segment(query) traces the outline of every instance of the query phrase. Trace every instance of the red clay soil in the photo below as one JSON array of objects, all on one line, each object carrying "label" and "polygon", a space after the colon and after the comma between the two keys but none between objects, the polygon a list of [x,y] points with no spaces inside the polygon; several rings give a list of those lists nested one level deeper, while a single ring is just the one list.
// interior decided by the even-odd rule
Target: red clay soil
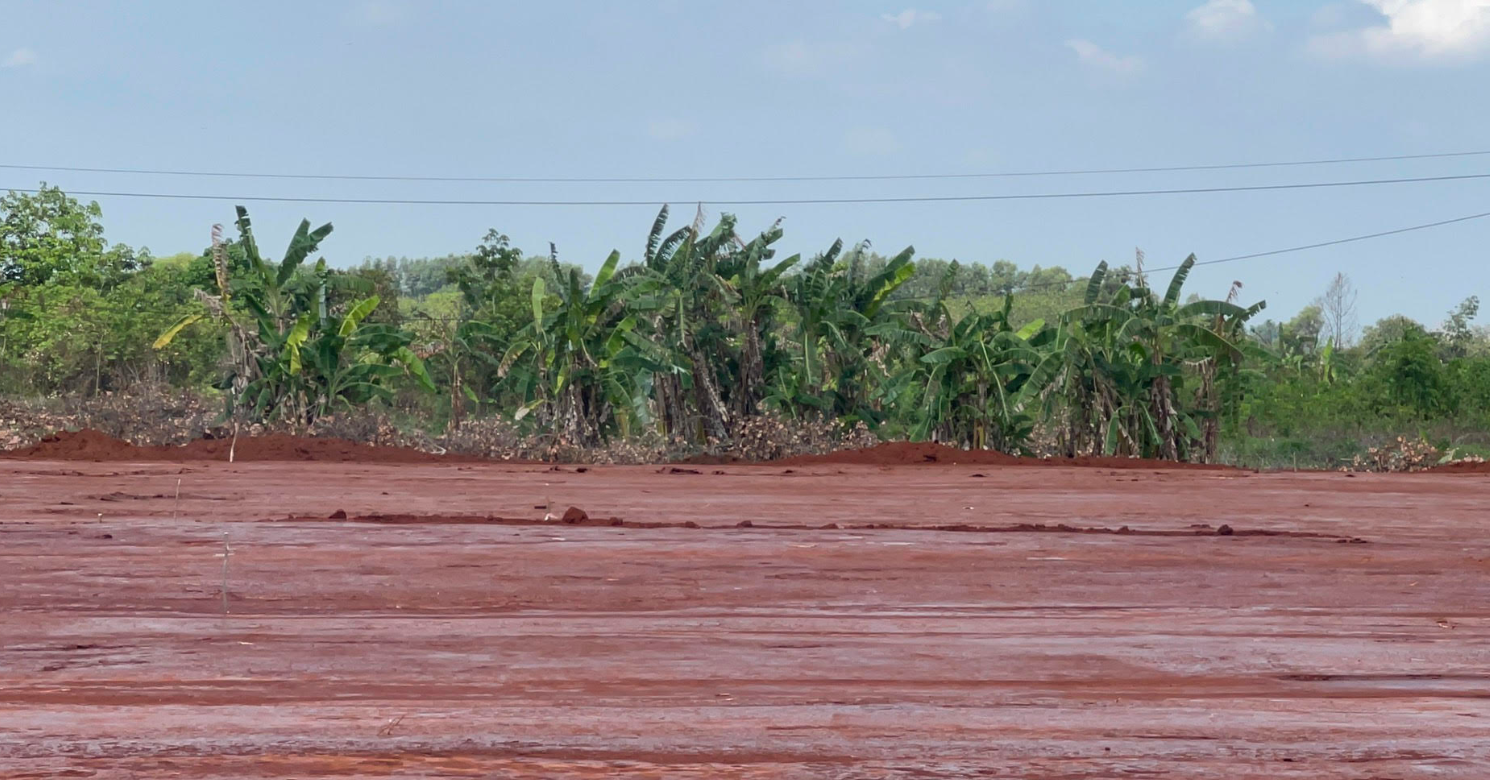
[{"label": "red clay soil", "polygon": [[1429,472],[1445,474],[1490,474],[1490,461],[1481,462],[1464,461],[1446,464],[1429,469]]},{"label": "red clay soil", "polygon": [[784,465],[876,465],[881,466],[930,465],[1058,466],[1118,469],[1186,469],[1223,470],[1231,467],[1123,457],[1082,456],[1075,458],[1026,458],[989,450],[964,450],[937,443],[923,442],[889,442],[867,448],[840,451],[823,455],[800,456],[772,462]]},{"label": "red clay soil", "polygon": [[[61,432],[45,438],[30,447],[0,452],[1,459],[115,462],[165,461],[170,462],[201,461],[226,461],[234,445],[231,439],[199,439],[182,446],[137,446],[92,429],[86,429],[74,432]],[[238,438],[234,452],[234,461],[300,461],[378,463],[423,463],[443,461],[469,462],[475,458],[437,455],[406,448],[373,446],[335,438],[296,437],[282,434],[270,435]]]},{"label": "red clay soil", "polygon": [[[771,461],[772,465],[802,466],[813,465],[863,465],[886,466],[917,465],[1064,466],[1116,469],[1223,469],[1229,467],[1119,457],[1025,458],[988,450],[963,450],[937,443],[919,442],[888,442],[871,447]],[[1,459],[113,462],[144,462],[227,461],[232,441],[228,439],[200,439],[181,446],[138,446],[89,428],[73,432],[59,432],[29,447],[0,452]],[[337,438],[317,438],[274,434],[238,438],[233,460],[244,462],[305,461],[343,463],[394,463],[481,462],[475,456],[439,455],[406,448],[367,445]],[[737,457],[697,456],[679,462],[696,465],[744,464]]]},{"label": "red clay soil", "polygon": [[725,466],[680,473],[653,467],[318,463],[47,463],[0,460],[0,777],[161,780],[313,778],[665,778],[669,780],[1057,778],[1483,780],[1490,776],[1490,536],[1483,533],[1490,497],[1482,477],[1369,474],[869,466],[801,467]]}]

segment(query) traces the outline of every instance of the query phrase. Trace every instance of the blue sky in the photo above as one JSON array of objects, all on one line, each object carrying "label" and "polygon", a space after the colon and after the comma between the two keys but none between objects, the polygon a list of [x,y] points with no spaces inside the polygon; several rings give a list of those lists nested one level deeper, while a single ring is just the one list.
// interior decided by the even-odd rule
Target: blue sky
[{"label": "blue sky", "polygon": [[[477,176],[618,177],[916,174],[1229,163],[1490,149],[1490,0],[974,0],[688,2],[684,0],[489,2],[358,0],[306,2],[4,2],[0,4],[0,163],[261,172]],[[811,253],[840,237],[892,251],[913,243],[921,256],[1064,266],[1083,274],[1100,259],[1126,263],[1140,246],[1153,266],[1261,251],[1490,211],[1490,180],[1367,188],[1106,199],[890,204],[749,206],[733,209],[752,232],[785,216],[787,250]],[[1489,156],[1325,167],[987,180],[775,183],[563,184],[289,181],[0,170],[0,189],[50,182],[66,189],[327,197],[671,201],[682,219],[698,200],[971,194],[1213,186],[1490,172]],[[1489,219],[1375,241],[1204,269],[1193,275],[1190,291],[1221,296],[1233,278],[1245,282],[1245,299],[1268,298],[1271,316],[1286,318],[1319,293],[1338,270],[1355,279],[1362,323],[1399,311],[1434,324],[1467,294],[1490,294]],[[427,256],[469,249],[493,226],[533,253],[555,240],[563,258],[594,267],[612,247],[635,257],[656,207],[507,207],[250,203],[264,246],[279,248],[301,216],[336,224],[325,255],[343,265],[371,255]],[[101,197],[109,237],[163,254],[201,248],[213,222],[231,223],[231,203]]]}]

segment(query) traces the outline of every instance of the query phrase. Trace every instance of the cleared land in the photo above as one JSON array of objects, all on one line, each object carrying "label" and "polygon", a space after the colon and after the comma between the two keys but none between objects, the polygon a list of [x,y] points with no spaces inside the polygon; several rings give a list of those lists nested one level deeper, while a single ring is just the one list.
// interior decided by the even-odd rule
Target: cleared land
[{"label": "cleared land", "polygon": [[[799,465],[586,468],[452,463],[0,462],[0,777],[579,777],[1486,778],[1490,764],[1490,476],[1267,474],[1062,467]],[[223,533],[230,539],[229,614],[222,615]],[[573,505],[589,512],[587,524],[541,523]]]}]

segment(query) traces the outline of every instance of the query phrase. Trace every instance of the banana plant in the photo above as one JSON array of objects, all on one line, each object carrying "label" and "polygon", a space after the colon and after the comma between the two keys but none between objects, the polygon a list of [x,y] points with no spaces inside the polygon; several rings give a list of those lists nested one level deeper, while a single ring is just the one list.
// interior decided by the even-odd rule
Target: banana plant
[{"label": "banana plant", "polygon": [[732,437],[734,418],[726,398],[731,362],[730,336],[722,315],[735,297],[721,273],[721,264],[742,245],[735,229],[736,217],[724,213],[713,230],[704,233],[704,215],[700,208],[692,224],[663,237],[669,210],[664,206],[652,228],[643,261],[636,277],[642,288],[632,303],[632,309],[645,314],[650,341],[668,358],[654,361],[665,367],[652,384],[659,424],[664,433],[678,434],[695,441],[727,442]]},{"label": "banana plant", "polygon": [[[1045,326],[1039,319],[1015,331],[1008,319],[1013,297],[1007,295],[1002,311],[987,314],[969,313],[947,327],[945,336],[927,345],[929,349],[908,366],[905,384],[915,388],[914,405],[907,416],[913,421],[911,436],[916,439],[932,439],[978,449],[1023,450],[1037,419],[1014,403],[1042,356],[1028,341]],[[944,309],[942,322],[952,322]]]},{"label": "banana plant", "polygon": [[769,267],[762,264],[774,256],[771,245],[783,235],[779,219],[774,225],[721,263],[718,271],[725,280],[726,297],[723,303],[727,316],[738,335],[738,380],[731,393],[736,415],[742,417],[758,413],[766,392],[765,342],[770,337],[771,317],[777,302],[784,300],[783,278],[801,259],[799,254],[792,255]]},{"label": "banana plant", "polygon": [[619,436],[629,436],[635,424],[648,421],[646,405],[640,402],[642,377],[662,369],[650,344],[636,335],[638,316],[627,313],[628,283],[616,277],[619,253],[612,251],[588,288],[582,290],[577,270],[570,270],[563,287],[550,297],[542,277],[535,279],[531,290],[532,318],[514,337],[499,366],[498,373],[524,402],[514,415],[519,421],[535,413],[539,423],[562,433],[567,444],[590,445],[603,439],[612,423]]},{"label": "banana plant", "polygon": [[282,408],[288,405],[307,423],[342,409],[349,409],[376,399],[391,400],[393,379],[406,375],[411,376],[421,388],[433,393],[434,383],[422,361],[411,349],[412,334],[385,324],[367,324],[363,321],[379,306],[380,298],[373,296],[354,303],[344,315],[316,317],[307,314],[298,319],[284,345],[287,359],[275,365],[247,393],[255,399],[255,411],[262,416],[272,412],[276,403]]},{"label": "banana plant", "polygon": [[1065,417],[1062,434],[1067,455],[1086,452],[1183,459],[1209,438],[1201,433],[1201,423],[1214,412],[1209,404],[1195,400],[1205,394],[1203,385],[1198,395],[1186,389],[1186,380],[1201,376],[1213,365],[1238,365],[1244,355],[1238,339],[1243,325],[1261,306],[1245,309],[1229,301],[1203,300],[1181,305],[1180,293],[1196,258],[1192,255],[1181,264],[1161,298],[1139,276],[1136,285],[1121,283],[1103,300],[1106,263],[1100,264],[1089,281],[1084,303],[1064,313],[1048,340],[1050,352],[1036,369],[1018,405],[1024,407],[1043,395],[1046,415]]},{"label": "banana plant", "polygon": [[785,403],[822,410],[842,419],[876,425],[883,416],[871,401],[876,387],[888,379],[888,368],[876,353],[881,344],[874,335],[876,328],[897,322],[898,312],[890,307],[890,296],[914,274],[913,247],[907,247],[871,277],[861,274],[862,260],[867,244],[857,245],[844,260],[839,258],[843,243],[836,240],[829,250],[813,259],[792,281],[787,298],[795,310],[797,325],[793,347],[798,356],[796,376],[780,380],[773,397],[778,405]]},{"label": "banana plant", "polygon": [[[331,314],[326,293],[333,280],[323,258],[307,273],[301,267],[332,231],[331,223],[312,230],[308,220],[302,220],[279,263],[267,260],[260,253],[246,209],[239,206],[236,223],[250,273],[250,283],[230,297],[225,274],[219,272],[220,295],[208,302],[215,315],[231,321],[242,342],[232,346],[242,359],[235,359],[218,387],[229,391],[229,413],[244,412],[251,419],[284,418],[307,424],[341,406],[358,404],[391,394],[387,384],[396,376],[408,374],[422,387],[433,390],[433,384],[421,360],[409,348],[411,335],[386,325],[363,326],[363,320],[381,303],[377,295],[353,303],[343,315]],[[182,330],[207,315],[193,314],[176,323],[155,341],[156,348],[165,348]],[[229,300],[241,304],[252,318],[248,324],[241,324]]]}]

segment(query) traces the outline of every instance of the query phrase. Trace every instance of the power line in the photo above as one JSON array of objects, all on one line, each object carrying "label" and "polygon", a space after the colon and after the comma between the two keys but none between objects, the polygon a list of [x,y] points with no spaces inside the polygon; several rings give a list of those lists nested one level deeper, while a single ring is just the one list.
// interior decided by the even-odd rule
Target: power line
[{"label": "power line", "polygon": [[[1196,266],[1214,265],[1293,253],[1315,249],[1353,243],[1429,229],[1481,219],[1490,218],[1490,211],[1372,233],[1266,251],[1195,262]],[[1028,283],[1009,289],[1008,294],[1016,294],[1035,290],[1069,286],[1079,283],[1078,278],[1067,281],[1058,281]],[[460,318],[419,316],[406,318],[413,321],[444,322],[459,321]],[[1180,264],[1143,269],[1143,273],[1149,273],[1176,270],[1181,268]],[[903,296],[898,300],[917,300],[934,299],[936,295]]]},{"label": "power line", "polygon": [[[1154,189],[967,195],[758,199],[700,199],[696,198],[633,200],[516,200],[353,198],[225,195],[122,191],[91,191],[69,190],[69,195],[95,197],[125,197],[159,199],[332,204],[538,207],[595,207],[658,206],[668,202],[697,202],[719,206],[806,205],[951,202],[977,202],[1100,198],[1299,190],[1478,180],[1490,179],[1490,173],[1320,182]],[[15,192],[36,193],[40,190],[23,188],[5,188]]]},{"label": "power line", "polygon": [[[1264,257],[1363,241],[1372,239],[1422,230],[1490,217],[1490,211],[1481,213],[1396,229],[1340,239],[1282,249],[1199,262],[1195,265],[1211,265]],[[1152,270],[1174,270],[1180,266],[1174,266]]]},{"label": "power line", "polygon": [[1458,158],[1490,155],[1490,149],[1439,153],[1217,164],[995,172],[854,175],[738,176],[701,177],[545,177],[378,175],[269,173],[233,171],[204,171],[133,168],[0,164],[0,169],[17,170],[164,176],[299,180],[501,183],[738,183],[941,180],[1182,172],[1313,166],[1376,162]]},{"label": "power line", "polygon": [[[1274,256],[1364,241],[1471,221],[1490,217],[1490,211],[1389,230],[1279,249],[1196,262],[1194,266],[1206,266]],[[1009,290],[1011,294],[1034,290],[1068,286],[1078,281],[1074,279],[1069,281],[1055,282],[1040,282],[1023,285]],[[1178,270],[1181,264],[1142,269],[1144,273]],[[930,298],[935,296],[910,296],[915,299]]]},{"label": "power line", "polygon": [[[1224,262],[1234,262],[1286,255],[1350,243],[1356,243],[1419,231],[1483,219],[1490,218],[1490,212],[1482,212],[1431,222],[1352,236],[1285,248],[1209,260],[1196,261],[1194,265],[1218,265]],[[1074,285],[1080,279],[1072,279],[1065,282],[1042,282],[1026,283],[1009,289],[1009,294]],[[420,316],[407,316],[404,321],[423,322],[456,322],[461,320],[450,316]],[[1177,270],[1181,265],[1160,265],[1154,268],[1144,268],[1143,274]],[[899,300],[924,300],[935,295],[911,295]],[[151,309],[157,313],[174,312],[174,309]],[[135,309],[140,313],[144,309]]]}]

